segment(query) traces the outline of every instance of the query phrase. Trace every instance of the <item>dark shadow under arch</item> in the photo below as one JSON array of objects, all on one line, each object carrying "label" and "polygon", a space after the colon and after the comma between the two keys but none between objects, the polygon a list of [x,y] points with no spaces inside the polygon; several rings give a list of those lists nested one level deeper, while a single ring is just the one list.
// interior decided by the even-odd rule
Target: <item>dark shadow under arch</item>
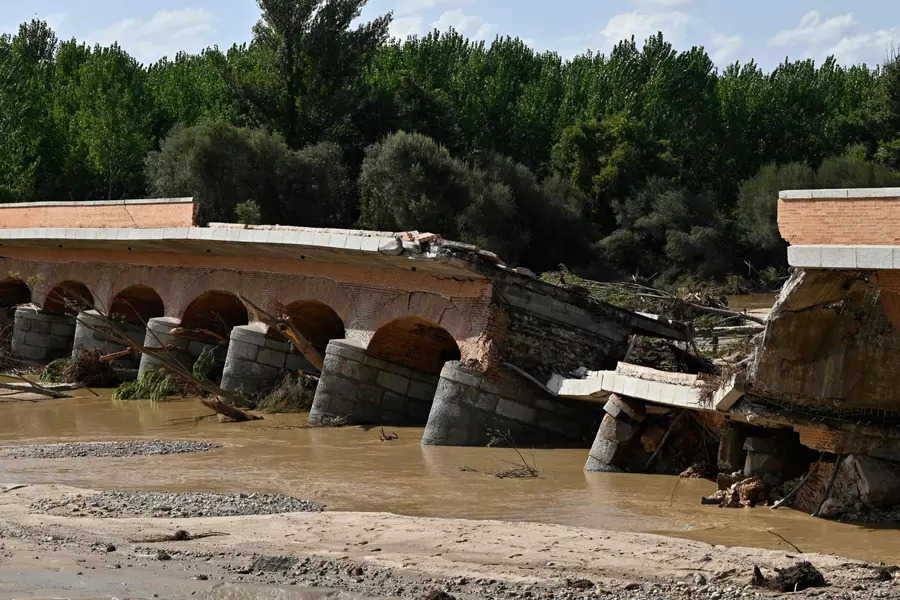
[{"label": "dark shadow under arch", "polygon": [[138,324],[145,323],[150,319],[164,315],[164,304],[158,293],[150,287],[142,285],[133,285],[119,292],[112,300],[109,311],[111,317]]},{"label": "dark shadow under arch", "polygon": [[445,362],[460,359],[461,353],[455,340],[448,332],[437,324],[419,317],[411,316],[395,320],[379,328],[368,345],[367,353],[371,356],[429,373],[439,374]]},{"label": "dark shadow under arch", "polygon": [[[239,325],[246,325],[248,321],[248,313],[246,308],[236,295],[225,291],[213,290],[204,293],[194,299],[184,311],[181,321],[181,327],[185,329],[198,330],[205,330],[225,339],[229,338],[232,328]],[[212,340],[216,336],[209,336]]]},{"label": "dark shadow under arch", "polygon": [[83,283],[76,281],[64,281],[50,290],[46,297],[43,307],[43,311],[54,314],[67,314],[74,315],[81,311],[91,309],[94,305],[94,298],[88,287]]},{"label": "dark shadow under arch", "polygon": [[336,312],[327,305],[319,301],[311,300],[304,300],[291,303],[285,307],[283,311],[293,325],[319,352],[324,353],[329,341],[333,339],[343,339],[345,335],[344,323]]},{"label": "dark shadow under arch", "polygon": [[5,308],[27,303],[31,302],[31,290],[23,280],[12,277],[0,280],[0,308]]}]

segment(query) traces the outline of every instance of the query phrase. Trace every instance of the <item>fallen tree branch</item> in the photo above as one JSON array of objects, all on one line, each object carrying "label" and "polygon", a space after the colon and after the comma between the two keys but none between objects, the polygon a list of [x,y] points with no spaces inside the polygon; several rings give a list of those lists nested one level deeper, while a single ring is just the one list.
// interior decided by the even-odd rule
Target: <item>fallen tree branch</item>
[{"label": "fallen tree branch", "polygon": [[211,397],[209,398],[202,398],[201,401],[205,406],[237,422],[243,422],[257,420],[262,420],[262,417],[250,414],[244,411],[224,402],[218,397]]},{"label": "fallen tree branch", "polygon": [[[783,505],[787,502],[806,484],[812,473],[812,468],[810,468],[798,484],[785,496],[770,507],[770,510],[775,510]],[[824,452],[822,452],[817,463],[821,461],[824,455]]]},{"label": "fallen tree branch", "polygon": [[321,371],[324,365],[324,357],[314,345],[294,326],[289,317],[276,317],[266,311],[243,296],[237,295],[240,300],[255,313],[257,319],[274,328],[288,340],[294,348],[306,358],[308,362]]},{"label": "fallen tree branch", "polygon": [[678,422],[687,412],[686,410],[681,410],[672,420],[669,425],[658,446],[646,463],[644,468],[645,472],[649,468],[663,448],[667,440],[672,432],[674,427]]},{"label": "fallen tree branch", "polygon": [[26,388],[12,384],[0,382],[0,389],[4,389],[15,390],[20,392],[25,391],[29,391],[54,398],[65,398],[70,396],[59,391],[44,387],[23,376],[12,374],[6,374],[3,376],[25,383],[30,387]]}]

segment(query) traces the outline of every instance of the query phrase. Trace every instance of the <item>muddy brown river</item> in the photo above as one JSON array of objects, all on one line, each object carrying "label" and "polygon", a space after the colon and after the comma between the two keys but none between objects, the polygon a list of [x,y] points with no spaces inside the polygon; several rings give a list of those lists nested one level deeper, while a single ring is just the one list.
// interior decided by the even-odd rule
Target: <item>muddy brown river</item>
[{"label": "muddy brown river", "polygon": [[0,459],[0,483],[56,483],[95,489],[121,489],[279,492],[323,503],[331,510],[374,511],[419,516],[536,521],[608,529],[655,533],[733,546],[754,546],[792,551],[779,535],[808,552],[830,553],[873,561],[896,563],[900,558],[900,532],[895,528],[870,528],[815,519],[791,509],[725,509],[700,505],[700,496],[714,492],[714,483],[667,476],[591,473],[582,471],[588,449],[524,451],[541,472],[537,479],[499,479],[493,474],[516,465],[518,458],[512,449],[492,448],[421,447],[422,428],[385,428],[400,435],[395,441],[381,442],[378,428],[305,429],[305,415],[267,415],[265,420],[240,424],[219,422],[197,400],[115,402],[103,391],[99,397],[0,403],[0,445],[135,439],[190,439],[216,441],[224,447],[207,453],[148,457],[52,459]]}]

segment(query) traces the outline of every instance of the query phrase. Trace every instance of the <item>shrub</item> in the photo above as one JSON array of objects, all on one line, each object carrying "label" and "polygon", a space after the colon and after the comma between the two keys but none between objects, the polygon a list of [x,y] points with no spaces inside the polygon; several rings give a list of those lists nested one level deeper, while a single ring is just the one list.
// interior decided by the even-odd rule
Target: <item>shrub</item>
[{"label": "shrub", "polygon": [[174,384],[172,377],[163,370],[148,369],[135,380],[126,382],[119,386],[113,393],[112,399],[119,400],[149,399],[153,401],[159,401],[173,394]]},{"label": "shrub", "polygon": [[287,373],[278,386],[258,402],[256,410],[273,413],[300,412],[307,411],[311,408],[319,378],[314,376],[301,373],[297,375]]}]

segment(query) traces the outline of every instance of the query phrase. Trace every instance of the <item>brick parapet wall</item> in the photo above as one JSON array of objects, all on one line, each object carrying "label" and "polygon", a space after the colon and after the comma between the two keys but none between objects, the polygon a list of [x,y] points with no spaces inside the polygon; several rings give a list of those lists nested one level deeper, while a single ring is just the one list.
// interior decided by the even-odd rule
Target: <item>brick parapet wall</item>
[{"label": "brick parapet wall", "polygon": [[874,190],[820,190],[800,192],[782,192],[778,201],[778,226],[782,237],[791,245],[900,245],[900,188],[886,188]]},{"label": "brick parapet wall", "polygon": [[172,199],[126,200],[85,202],[49,202],[0,204],[0,228],[161,228],[190,227],[193,223],[194,204],[191,198]]}]

